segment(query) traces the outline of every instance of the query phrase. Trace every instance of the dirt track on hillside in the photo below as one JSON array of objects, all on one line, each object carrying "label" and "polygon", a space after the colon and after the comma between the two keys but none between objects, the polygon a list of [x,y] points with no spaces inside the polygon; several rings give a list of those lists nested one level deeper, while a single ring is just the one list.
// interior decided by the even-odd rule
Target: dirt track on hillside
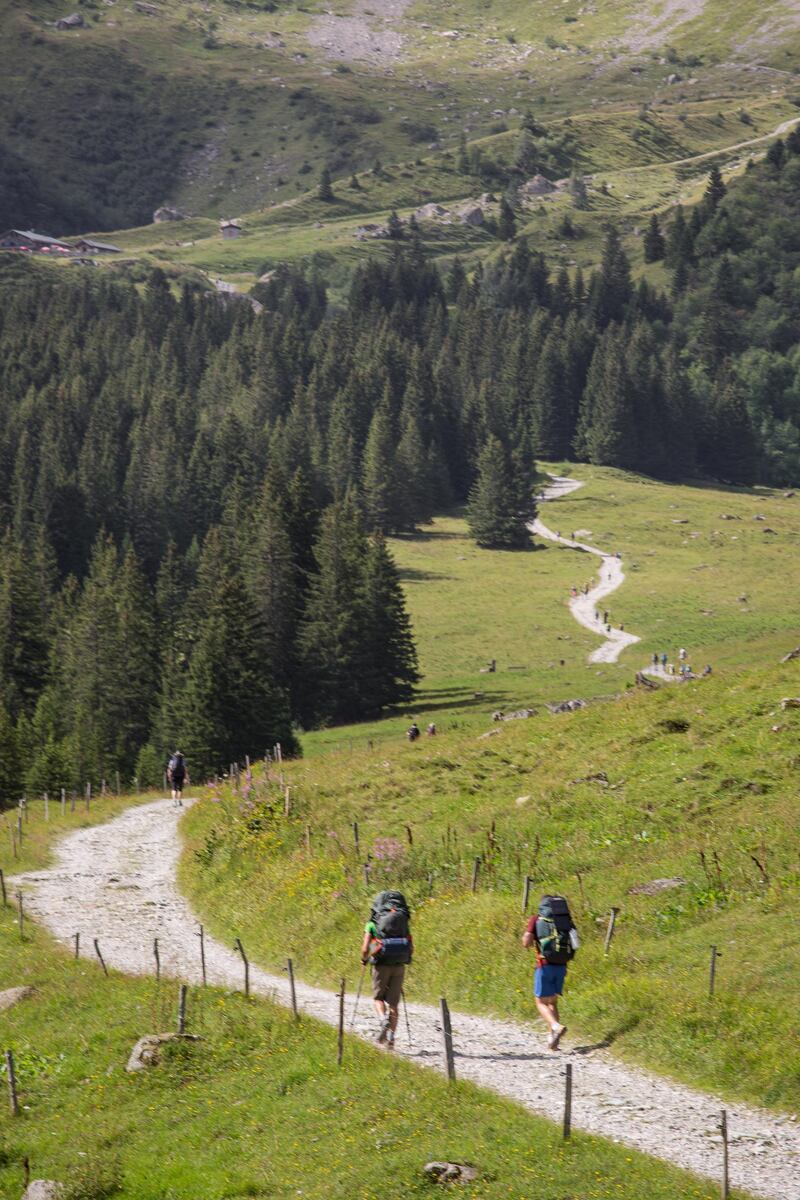
[{"label": "dirt track on hillside", "polygon": [[[163,800],[130,809],[109,823],[71,833],[57,848],[54,868],[21,876],[28,911],[65,944],[80,931],[82,952],[91,956],[95,936],[109,967],[135,974],[153,973],[153,938],[158,936],[163,974],[198,984],[201,978],[197,921],[175,885],[180,846],[178,825],[182,810]],[[554,1054],[545,1050],[542,1028],[453,1013],[457,1075],[490,1088],[549,1118],[560,1119],[565,1062],[574,1064],[573,1122],[575,1126],[626,1144],[703,1175],[717,1176],[720,1162],[718,1123],[721,1101],[616,1062],[600,1046],[578,1045],[567,1035],[564,1052]],[[768,1200],[800,1200],[800,1129],[785,1118],[739,1105],[729,1105],[732,1183]],[[409,1009],[413,1042],[409,1049],[401,1027],[399,1051],[417,1064],[443,1068],[438,1010],[430,1005],[411,1003]],[[208,982],[232,989],[242,988],[242,962],[232,949],[206,937]],[[338,1002],[334,993],[298,984],[298,999],[305,1013],[331,1024],[337,1021]],[[251,968],[252,990],[286,1004],[289,996],[287,977]],[[373,1029],[368,1004],[363,997],[354,1032],[367,1038]],[[343,966],[353,993],[359,969],[354,952],[353,961]],[[407,989],[414,996],[413,967]],[[347,1003],[348,1023],[352,1011],[352,993]],[[564,1013],[569,1013],[568,987]]]}]

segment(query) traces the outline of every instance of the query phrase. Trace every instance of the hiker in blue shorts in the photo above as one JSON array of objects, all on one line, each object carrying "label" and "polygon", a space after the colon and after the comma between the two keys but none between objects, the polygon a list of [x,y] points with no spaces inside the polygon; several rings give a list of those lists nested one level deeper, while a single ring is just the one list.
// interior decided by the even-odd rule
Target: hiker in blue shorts
[{"label": "hiker in blue shorts", "polygon": [[535,947],[537,963],[534,976],[534,997],[537,1010],[548,1026],[548,1048],[556,1051],[567,1027],[561,1023],[558,1010],[558,1001],[562,994],[567,970],[567,963],[572,959],[579,944],[578,936],[572,920],[567,902],[563,897],[546,895],[541,898],[538,912],[529,919],[521,942],[526,949]]}]

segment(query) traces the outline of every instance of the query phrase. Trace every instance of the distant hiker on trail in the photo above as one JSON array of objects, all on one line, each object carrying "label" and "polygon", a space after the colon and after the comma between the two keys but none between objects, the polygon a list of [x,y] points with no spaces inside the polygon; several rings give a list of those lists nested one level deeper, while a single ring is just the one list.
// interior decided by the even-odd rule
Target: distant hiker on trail
[{"label": "distant hiker on trail", "polygon": [[417,740],[420,736],[420,731],[417,723],[413,721],[407,732],[407,737],[410,742]]},{"label": "distant hiker on trail", "polygon": [[375,1039],[380,1043],[393,1050],[406,967],[412,961],[413,943],[409,927],[410,913],[404,896],[398,891],[385,891],[378,894],[373,902],[370,918],[366,925],[361,950],[361,965],[371,964],[373,1002],[380,1025]]},{"label": "distant hiker on trail", "polygon": [[668,657],[666,653],[662,653],[661,658],[661,666],[665,669],[667,665]]},{"label": "distant hiker on trail", "polygon": [[435,736],[437,732],[435,723],[430,722],[427,727],[426,732],[428,736]]},{"label": "distant hiker on trail", "polygon": [[679,659],[681,662],[685,662],[687,658],[687,652],[685,648],[679,648]]},{"label": "distant hiker on trail", "polygon": [[712,666],[709,664],[707,664],[703,672],[703,676],[710,676],[712,673]]},{"label": "distant hiker on trail", "polygon": [[167,769],[167,778],[170,785],[173,802],[182,806],[182,793],[184,785],[188,778],[188,774],[183,754],[177,749],[170,759]]},{"label": "distant hiker on trail", "polygon": [[548,1048],[556,1051],[567,1027],[559,1022],[558,1001],[562,994],[568,963],[574,956],[580,942],[571,917],[566,899],[559,896],[544,895],[541,899],[537,914],[529,919],[521,944],[527,949],[535,946],[537,963],[534,976],[534,996],[537,1010],[549,1028]]},{"label": "distant hiker on trail", "polygon": [[600,618],[599,610],[595,610],[594,616],[595,622],[599,622]]},{"label": "distant hiker on trail", "polygon": [[603,624],[608,626],[609,622],[609,611],[605,610],[603,614]]},{"label": "distant hiker on trail", "polygon": [[657,653],[653,653],[652,660],[653,667],[657,669],[659,664],[659,657]]}]

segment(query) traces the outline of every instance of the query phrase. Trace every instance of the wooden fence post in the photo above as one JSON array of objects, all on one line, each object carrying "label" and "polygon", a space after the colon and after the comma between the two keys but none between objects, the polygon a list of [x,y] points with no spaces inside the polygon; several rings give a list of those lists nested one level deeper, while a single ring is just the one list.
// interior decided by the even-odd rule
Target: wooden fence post
[{"label": "wooden fence post", "polygon": [[250,992],[249,975],[249,962],[247,957],[241,940],[237,937],[235,940],[235,948],[241,955],[244,965],[244,988],[245,996],[249,997]]},{"label": "wooden fence post", "polygon": [[49,796],[47,792],[44,792],[43,796],[44,808],[44,813],[45,821],[49,821]]},{"label": "wooden fence post", "polygon": [[61,787],[61,814],[63,818],[66,813],[66,789]]},{"label": "wooden fence post", "polygon": [[159,943],[159,939],[154,937],[153,950],[156,967],[156,982],[160,981],[160,964]]},{"label": "wooden fence post", "polygon": [[20,940],[24,940],[24,917],[23,898],[22,894],[19,890],[16,894],[18,905],[18,925]]},{"label": "wooden fence post", "polygon": [[298,1014],[295,983],[292,958],[287,958],[287,970],[290,989],[291,1006],[294,1017],[298,1019]]},{"label": "wooden fence post", "polygon": [[405,827],[409,847],[413,847],[413,835],[411,827],[408,823]]},{"label": "wooden fence post", "polygon": [[352,826],[354,841],[356,856],[360,858],[359,826],[357,821],[353,821]]},{"label": "wooden fence post", "polygon": [[604,946],[604,954],[608,955],[615,928],[616,918],[619,911],[620,911],[618,907],[612,907],[610,912],[609,919]]},{"label": "wooden fence post", "polygon": [[311,850],[311,827],[307,824],[305,827],[305,841],[306,851],[310,856]]},{"label": "wooden fence post", "polygon": [[178,1025],[177,1032],[179,1036],[185,1035],[186,1020],[187,984],[181,984],[179,990],[178,1019]]},{"label": "wooden fence post", "polygon": [[728,1130],[727,1113],[725,1109],[721,1111],[720,1129],[722,1140],[722,1168],[721,1191],[721,1200],[728,1200],[729,1196],[729,1173],[728,1150]]},{"label": "wooden fence post", "polygon": [[522,905],[522,911],[523,915],[528,913],[530,893],[532,882],[530,875],[526,875],[524,881]]},{"label": "wooden fence post", "polygon": [[572,1094],[572,1063],[566,1063],[565,1086],[565,1094],[563,1124],[563,1139],[569,1139],[571,1132]]},{"label": "wooden fence post", "polygon": [[104,973],[107,978],[108,975],[108,970],[99,947],[99,942],[97,938],[93,939],[95,951],[103,969]]},{"label": "wooden fence post", "polygon": [[91,810],[90,809],[92,793],[92,788],[90,780],[86,785],[85,802],[87,811]]},{"label": "wooden fence post", "polygon": [[290,788],[287,786],[284,793],[284,815],[287,819],[290,815],[291,809],[290,792]]},{"label": "wooden fence post", "polygon": [[2,903],[3,907],[7,907],[7,894],[4,873],[1,867],[0,870],[0,892],[2,895]]},{"label": "wooden fence post", "polygon": [[456,1079],[453,1048],[452,1031],[449,1009],[446,999],[440,998],[440,1009],[443,1039],[445,1062],[448,1080],[452,1082]]},{"label": "wooden fence post", "polygon": [[338,1036],[337,1043],[337,1065],[341,1067],[343,1061],[344,1039],[344,1021],[345,999],[345,989],[346,981],[342,977],[339,998]]},{"label": "wooden fence post", "polygon": [[474,859],[471,882],[471,889],[472,893],[476,893],[479,873],[481,862],[481,857],[477,855]]},{"label": "wooden fence post", "polygon": [[75,943],[74,956],[76,960],[79,959],[80,953],[80,933],[76,932],[73,936],[74,942]]},{"label": "wooden fence post", "polygon": [[716,945],[711,945],[711,949],[709,969],[709,998],[714,997],[715,985],[716,963],[717,958],[721,956],[721,952],[718,952]]},{"label": "wooden fence post", "polygon": [[19,1107],[17,1091],[17,1086],[13,1053],[11,1049],[5,1050],[5,1060],[8,1084],[10,1109],[12,1116],[18,1116],[20,1111]]},{"label": "wooden fence post", "polygon": [[205,987],[207,982],[206,961],[205,957],[204,934],[204,926],[200,923],[198,934],[200,941],[200,952],[201,968],[202,982]]}]

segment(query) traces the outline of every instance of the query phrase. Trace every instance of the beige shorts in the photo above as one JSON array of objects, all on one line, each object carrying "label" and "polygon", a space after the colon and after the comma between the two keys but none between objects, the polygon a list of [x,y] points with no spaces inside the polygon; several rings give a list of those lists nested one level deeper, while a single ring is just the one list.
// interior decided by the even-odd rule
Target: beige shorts
[{"label": "beige shorts", "polygon": [[395,1008],[399,1005],[402,991],[405,971],[405,964],[382,965],[378,964],[372,966],[372,984],[373,998],[387,1003],[390,1007]]}]

